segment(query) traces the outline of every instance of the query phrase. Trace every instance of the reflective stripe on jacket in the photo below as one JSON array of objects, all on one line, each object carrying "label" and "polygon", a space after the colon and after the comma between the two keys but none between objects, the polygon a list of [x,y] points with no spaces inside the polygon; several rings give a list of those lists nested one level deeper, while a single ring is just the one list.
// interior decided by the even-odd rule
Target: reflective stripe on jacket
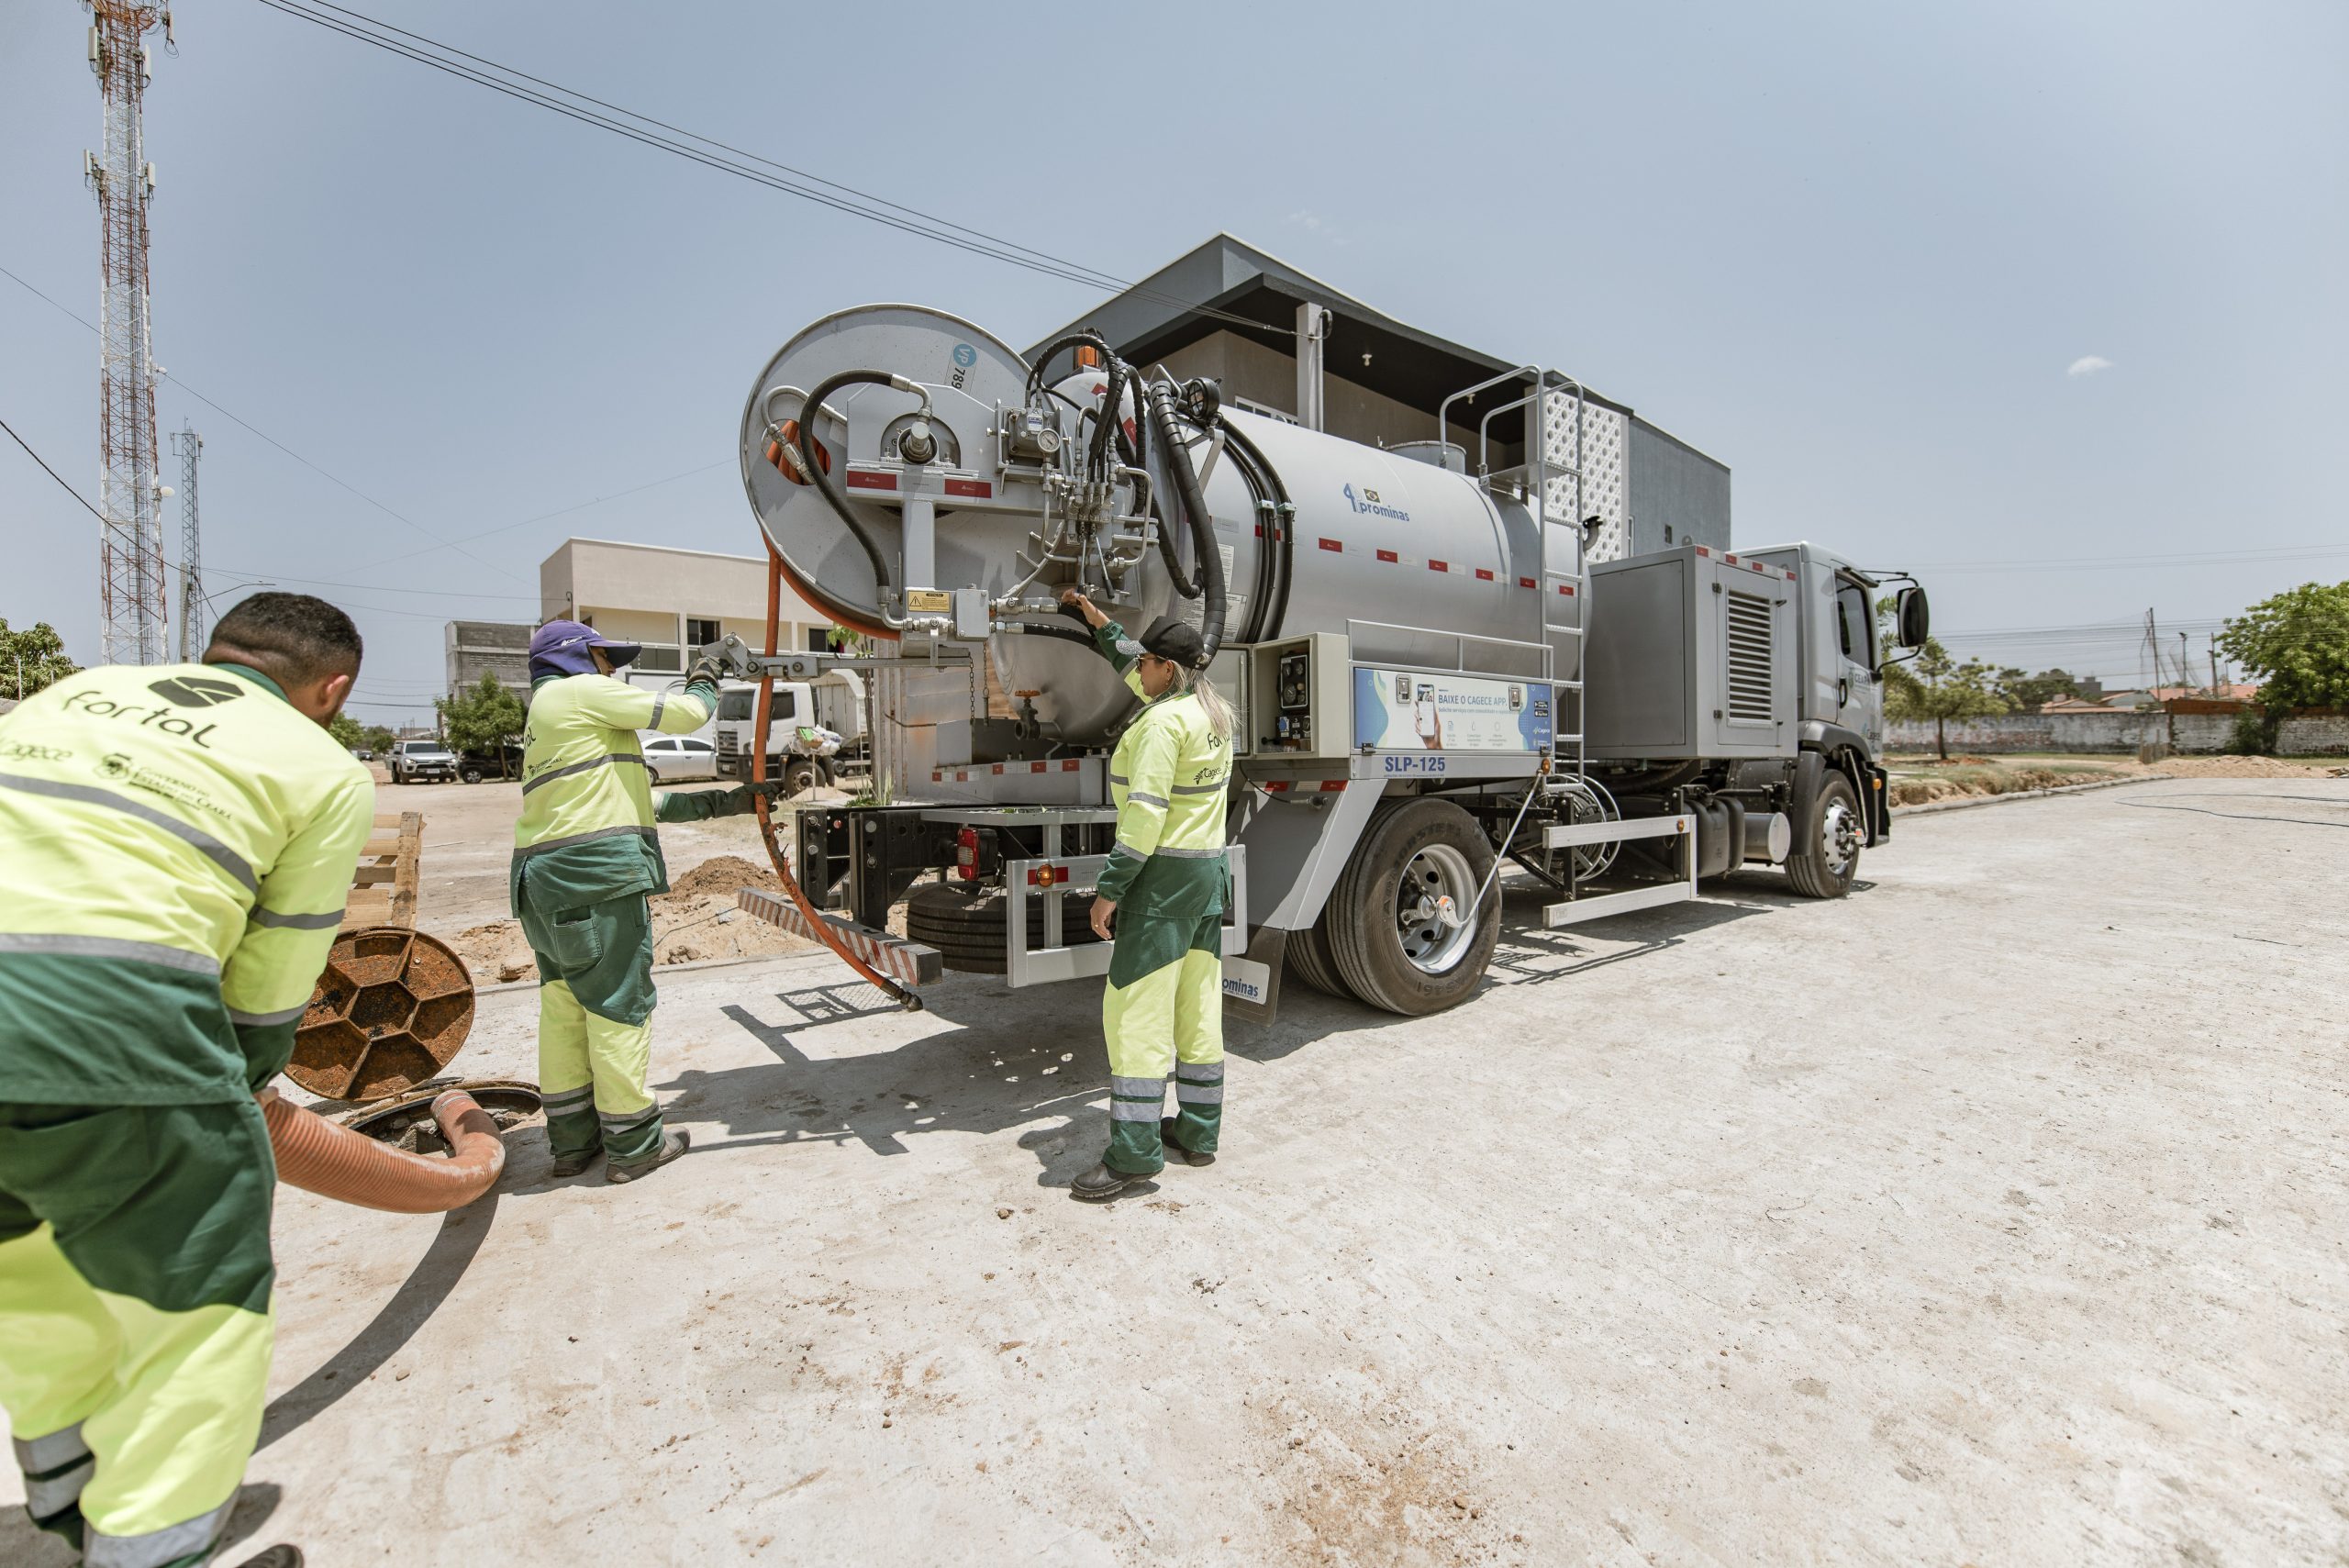
[{"label": "reflective stripe on jacket", "polygon": [[[1197,698],[1187,693],[1149,700],[1123,734],[1110,763],[1111,797],[1118,813],[1115,845],[1097,884],[1098,893],[1141,917],[1194,917],[1223,909],[1226,880],[1223,854],[1231,751],[1228,738],[1216,733]],[[1139,696],[1142,694],[1134,666],[1143,650],[1112,620],[1096,630],[1096,642]]]},{"label": "reflective stripe on jacket", "polygon": [[656,812],[637,732],[688,733],[707,724],[716,706],[716,690],[705,682],[680,693],[655,693],[599,673],[544,679],[532,688],[524,738],[523,806],[517,827],[510,885],[518,915],[522,880],[530,878],[535,904],[542,909],[572,908],[634,892],[664,892],[669,885],[655,828]]},{"label": "reflective stripe on jacket", "polygon": [[260,673],[233,664],[95,668],[54,684],[0,718],[0,1100],[100,1104],[206,1103],[243,1098],[281,1070],[341,920],[356,861],[373,826],[373,787],[370,773]]}]

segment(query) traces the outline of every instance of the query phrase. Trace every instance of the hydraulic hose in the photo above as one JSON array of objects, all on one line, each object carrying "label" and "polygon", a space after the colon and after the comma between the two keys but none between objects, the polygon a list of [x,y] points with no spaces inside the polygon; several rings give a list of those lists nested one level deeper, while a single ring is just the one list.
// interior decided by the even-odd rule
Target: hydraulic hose
[{"label": "hydraulic hose", "polygon": [[464,1091],[451,1088],[432,1101],[432,1113],[452,1152],[445,1159],[426,1157],[393,1148],[290,1103],[271,1088],[259,1095],[280,1182],[336,1200],[390,1213],[441,1213],[471,1203],[489,1190],[503,1171],[506,1151],[494,1119]]},{"label": "hydraulic hose", "polygon": [[891,573],[880,546],[854,513],[815,449],[813,430],[817,417],[832,393],[851,384],[895,385],[899,379],[881,371],[852,370],[837,373],[818,384],[805,401],[797,426],[797,442],[803,469],[869,558],[875,578],[875,607],[885,615],[884,601],[891,583]]},{"label": "hydraulic hose", "polygon": [[1255,457],[1241,444],[1227,440],[1226,449],[1234,468],[1241,474],[1252,497],[1252,511],[1256,519],[1257,571],[1247,616],[1239,638],[1244,644],[1263,641],[1278,582],[1279,516],[1271,497],[1271,482],[1260,470]]},{"label": "hydraulic hose", "polygon": [[1174,412],[1162,385],[1154,383],[1147,388],[1151,415],[1160,446],[1174,474],[1197,550],[1198,581],[1206,604],[1200,631],[1205,657],[1211,660],[1221,645],[1226,612],[1226,586],[1219,546],[1213,526],[1189,452],[1175,427]]},{"label": "hydraulic hose", "polygon": [[[909,1011],[920,1011],[923,1006],[918,995],[879,973],[841,943],[807,898],[781,851],[769,804],[763,793],[753,791],[752,804],[763,843],[777,877],[813,933],[856,973]],[[773,675],[762,677],[756,706],[751,757],[751,780],[754,784],[765,781],[768,738],[771,730]],[[785,571],[783,558],[769,540],[770,563],[764,653],[771,658],[779,652],[782,584]],[[873,699],[868,687],[866,724],[869,746],[879,716],[870,710]]]},{"label": "hydraulic hose", "polygon": [[1276,596],[1264,595],[1271,600],[1257,635],[1259,640],[1279,637],[1285,618],[1292,584],[1295,562],[1295,507],[1276,470],[1262,451],[1234,423],[1226,418],[1220,422],[1230,447],[1248,457],[1268,484],[1275,510],[1271,525],[1277,536]]}]

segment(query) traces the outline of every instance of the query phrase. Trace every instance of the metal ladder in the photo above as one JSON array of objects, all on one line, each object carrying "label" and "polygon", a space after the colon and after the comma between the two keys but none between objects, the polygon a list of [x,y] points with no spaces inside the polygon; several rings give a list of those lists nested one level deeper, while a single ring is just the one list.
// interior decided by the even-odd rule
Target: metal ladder
[{"label": "metal ladder", "polygon": [[[1448,439],[1448,410],[1453,401],[1530,377],[1530,390],[1486,412],[1479,424],[1477,480],[1488,489],[1521,479],[1540,526],[1543,642],[1554,662],[1560,639],[1573,638],[1575,678],[1550,678],[1557,701],[1547,788],[1555,794],[1586,772],[1585,649],[1589,603],[1587,565],[1581,523],[1586,503],[1585,434],[1586,389],[1575,378],[1542,367],[1526,364],[1453,395],[1439,406],[1438,438]],[[1568,898],[1544,908],[1544,924],[1551,929],[1697,897],[1694,819],[1685,813],[1654,818],[1556,824],[1544,829],[1544,848],[1568,851],[1564,862]],[[1667,836],[1676,840],[1682,873],[1671,882],[1598,895],[1576,895],[1574,848]],[[1495,473],[1489,467],[1489,426],[1494,417],[1516,408],[1524,408],[1524,462]],[[1573,399],[1574,439],[1572,465],[1553,465],[1549,460],[1549,419],[1554,397]],[[1553,515],[1549,491],[1552,481],[1574,481],[1574,505],[1564,518]],[[1574,693],[1575,729],[1565,731],[1564,693]],[[1572,622],[1560,618],[1561,600],[1575,606]]]}]

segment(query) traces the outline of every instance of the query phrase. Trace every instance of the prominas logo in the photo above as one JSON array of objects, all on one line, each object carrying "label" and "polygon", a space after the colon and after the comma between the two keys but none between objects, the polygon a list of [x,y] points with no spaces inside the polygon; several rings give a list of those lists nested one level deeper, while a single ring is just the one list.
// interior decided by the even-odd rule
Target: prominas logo
[{"label": "prominas logo", "polygon": [[1411,516],[1407,510],[1383,504],[1378,492],[1364,486],[1358,492],[1353,484],[1343,486],[1342,494],[1353,513],[1374,515],[1392,520],[1408,523]]},{"label": "prominas logo", "polygon": [[132,761],[126,753],[110,753],[103,758],[96,766],[95,772],[101,778],[113,782],[119,781],[129,776],[133,769]]},{"label": "prominas logo", "polygon": [[236,680],[194,676],[167,678],[150,684],[149,689],[167,702],[184,707],[205,708],[237,699],[245,694],[246,686]]}]

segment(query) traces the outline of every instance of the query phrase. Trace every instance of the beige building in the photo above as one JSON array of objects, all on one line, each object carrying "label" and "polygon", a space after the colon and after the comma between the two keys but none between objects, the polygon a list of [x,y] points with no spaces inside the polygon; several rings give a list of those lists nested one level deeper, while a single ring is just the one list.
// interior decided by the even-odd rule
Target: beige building
[{"label": "beige building", "polygon": [[[636,668],[649,673],[683,673],[693,650],[731,633],[756,649],[763,645],[768,571],[765,559],[625,542],[573,538],[563,542],[540,566],[541,620],[561,617],[581,620],[609,638],[643,644]],[[832,621],[785,586],[779,647],[822,651]]]}]

